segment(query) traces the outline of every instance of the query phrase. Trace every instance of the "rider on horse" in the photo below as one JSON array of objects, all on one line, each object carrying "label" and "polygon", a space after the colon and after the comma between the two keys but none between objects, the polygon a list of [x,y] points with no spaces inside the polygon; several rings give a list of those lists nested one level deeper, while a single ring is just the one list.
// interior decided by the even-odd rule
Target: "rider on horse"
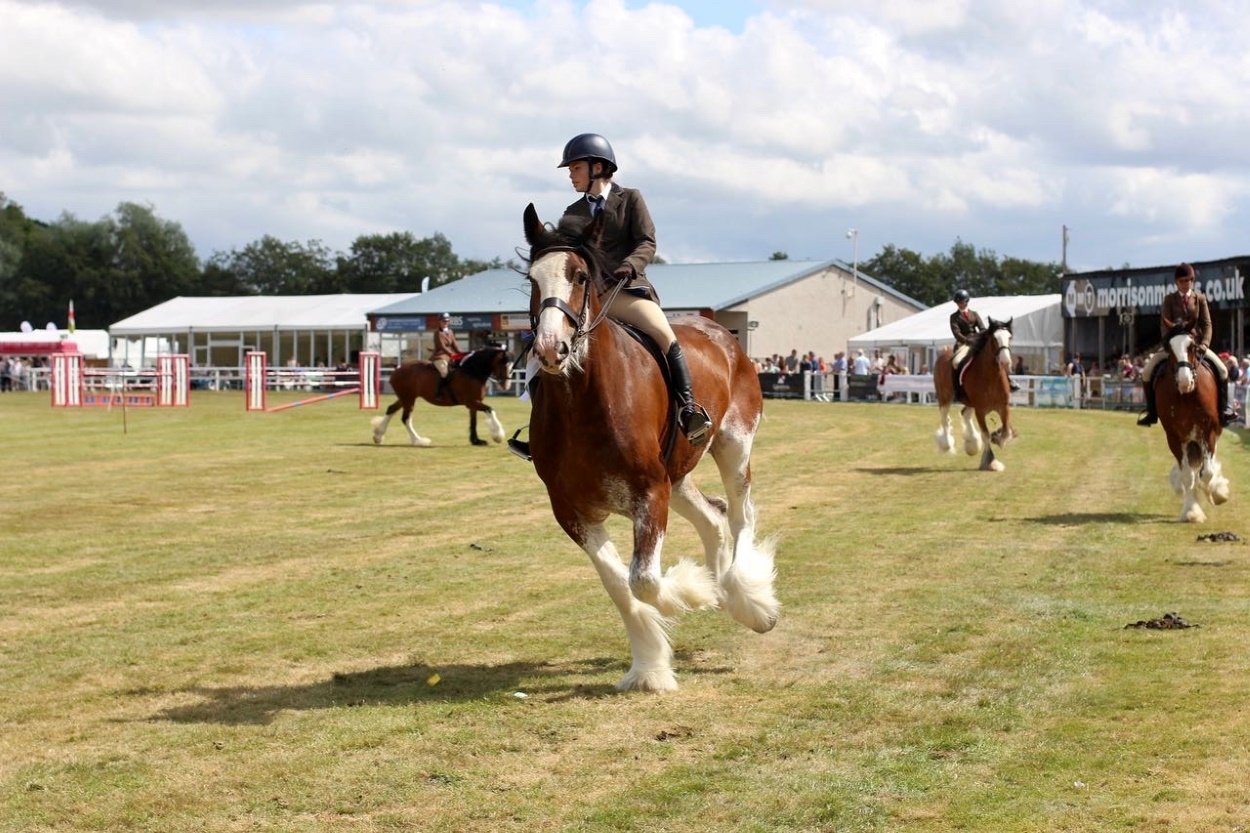
[{"label": "rider on horse", "polygon": [[[963,363],[978,334],[985,331],[986,327],[979,314],[969,308],[970,294],[967,290],[961,288],[955,292],[953,299],[958,308],[950,317],[950,328],[956,343],[952,359],[952,367],[956,376],[956,389],[959,389],[959,377]],[[1013,392],[1018,390],[1016,383],[1012,380],[1009,387]]]},{"label": "rider on horse", "polygon": [[[1204,294],[1194,288],[1196,271],[1189,263],[1182,263],[1175,270],[1176,290],[1165,296],[1161,311],[1161,335],[1166,339],[1171,329],[1182,326],[1189,331],[1197,352],[1210,368],[1217,379],[1218,406],[1222,425],[1227,426],[1236,420],[1237,415],[1230,405],[1228,395],[1228,369],[1209,346],[1213,331],[1208,302]],[[1165,348],[1155,352],[1146,363],[1141,375],[1143,383],[1146,412],[1136,423],[1142,426],[1153,426],[1158,420],[1154,391],[1154,372],[1158,365],[1167,358],[1169,351]]]},{"label": "rider on horse", "polygon": [[451,317],[449,313],[443,313],[440,318],[440,327],[433,335],[433,349],[430,359],[440,377],[437,394],[441,396],[447,384],[451,362],[462,352],[450,325]]},{"label": "rider on horse", "polygon": [[[602,212],[605,220],[599,246],[605,256],[611,283],[623,285],[611,302],[609,316],[645,332],[666,355],[679,408],[679,425],[691,444],[697,446],[706,441],[710,420],[706,411],[693,398],[691,378],[681,347],[658,301],[658,294],[646,278],[645,271],[656,252],[654,224],[641,194],[637,189],[624,188],[611,181],[617,166],[612,146],[602,135],[586,133],[575,136],[566,144],[559,167],[568,167],[572,187],[584,195],[566,208],[564,218],[593,219]],[[519,456],[529,460],[529,444],[514,438],[509,441],[509,448]]]}]

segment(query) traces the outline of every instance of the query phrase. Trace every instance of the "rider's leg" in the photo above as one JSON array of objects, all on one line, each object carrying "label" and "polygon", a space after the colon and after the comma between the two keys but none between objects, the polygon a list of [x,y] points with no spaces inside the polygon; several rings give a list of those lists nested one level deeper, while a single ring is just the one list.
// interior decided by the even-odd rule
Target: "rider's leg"
[{"label": "rider's leg", "polygon": [[432,363],[439,375],[440,379],[438,383],[435,396],[438,397],[442,395],[446,387],[449,373],[449,361],[445,358],[432,359]]},{"label": "rider's leg", "polygon": [[1224,361],[1208,347],[1205,351],[1204,359],[1216,374],[1217,380],[1218,408],[1222,425],[1227,426],[1236,421],[1238,413],[1230,406],[1228,390],[1228,370]]},{"label": "rider's leg", "polygon": [[965,360],[970,349],[969,345],[960,343],[955,345],[952,357],[951,366],[953,377],[953,385],[955,393],[955,397],[957,401],[962,399],[963,393],[960,381],[960,374],[961,366]]},{"label": "rider's leg", "polygon": [[691,377],[681,347],[662,309],[653,301],[621,291],[613,301],[609,313],[613,318],[633,325],[649,335],[665,353],[668,360],[679,407],[679,420],[682,430],[693,445],[704,443],[711,423],[706,411],[693,399]]},{"label": "rider's leg", "polygon": [[1137,421],[1137,425],[1147,427],[1154,425],[1158,420],[1157,411],[1154,394],[1154,374],[1159,363],[1163,361],[1166,356],[1166,352],[1161,350],[1155,352],[1148,360],[1144,366],[1141,375],[1143,386],[1143,394],[1146,411]]}]

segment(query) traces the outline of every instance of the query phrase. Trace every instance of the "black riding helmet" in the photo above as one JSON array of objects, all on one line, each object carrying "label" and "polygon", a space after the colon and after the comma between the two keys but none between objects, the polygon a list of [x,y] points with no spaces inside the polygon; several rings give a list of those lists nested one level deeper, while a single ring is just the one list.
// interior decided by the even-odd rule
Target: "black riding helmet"
[{"label": "black riding helmet", "polygon": [[604,162],[606,175],[610,175],[617,170],[614,152],[608,140],[599,134],[585,133],[573,137],[565,146],[562,159],[558,167],[567,167],[573,162],[583,160]]},{"label": "black riding helmet", "polygon": [[954,294],[953,299],[957,304],[961,302],[966,302],[970,300],[970,293],[965,289],[959,289]]}]

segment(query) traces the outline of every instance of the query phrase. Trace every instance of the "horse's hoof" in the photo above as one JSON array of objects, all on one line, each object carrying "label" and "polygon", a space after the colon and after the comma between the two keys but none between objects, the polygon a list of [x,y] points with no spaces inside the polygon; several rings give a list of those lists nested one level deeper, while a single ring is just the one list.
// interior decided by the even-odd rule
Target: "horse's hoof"
[{"label": "horse's hoof", "polygon": [[373,443],[376,445],[381,445],[382,441],[382,438],[375,435],[374,435],[372,439],[373,439]]},{"label": "horse's hoof", "polygon": [[616,685],[616,689],[623,692],[633,690],[651,692],[657,692],[677,690],[678,686],[675,676],[671,669],[661,668],[652,669],[647,671],[639,671],[632,668]]},{"label": "horse's hoof", "polygon": [[472,445],[477,446],[485,446],[489,444],[488,442],[480,439],[472,439],[471,441]]}]

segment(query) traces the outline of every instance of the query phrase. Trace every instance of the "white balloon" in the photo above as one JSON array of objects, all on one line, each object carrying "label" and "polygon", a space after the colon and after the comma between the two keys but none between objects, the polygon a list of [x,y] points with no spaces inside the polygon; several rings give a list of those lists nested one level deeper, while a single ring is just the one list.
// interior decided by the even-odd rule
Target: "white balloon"
[{"label": "white balloon", "polygon": [[45,327],[45,330],[50,331],[56,331],[59,329],[54,322],[48,322]]},{"label": "white balloon", "polygon": [[32,332],[33,328],[29,321],[22,321],[19,328],[21,332],[26,333]]}]

